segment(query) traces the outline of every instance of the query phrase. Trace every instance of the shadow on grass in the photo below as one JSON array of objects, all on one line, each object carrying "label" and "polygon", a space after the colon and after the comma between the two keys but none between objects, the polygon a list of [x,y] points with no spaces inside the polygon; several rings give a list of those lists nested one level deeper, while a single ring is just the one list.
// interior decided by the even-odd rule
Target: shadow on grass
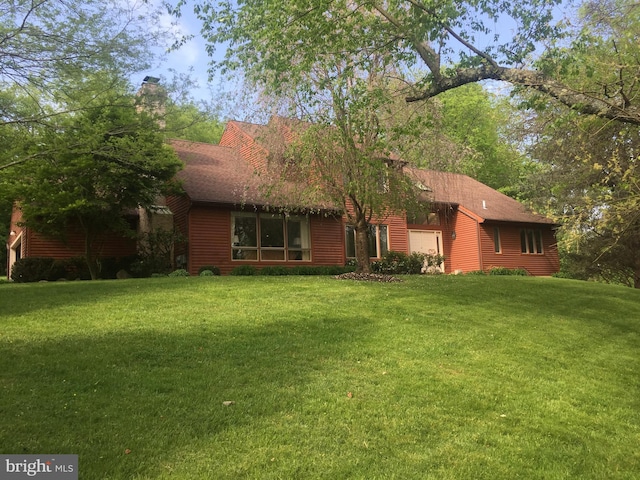
[{"label": "shadow on grass", "polygon": [[95,304],[106,298],[112,299],[116,297],[126,298],[134,294],[143,294],[147,292],[153,292],[172,291],[183,288],[189,288],[188,282],[193,279],[187,278],[170,278],[146,279],[81,281],[65,282],[24,283],[20,284],[12,283],[0,288],[0,318],[8,316],[14,316],[18,313],[25,314],[71,305],[78,306]]},{"label": "shadow on grass", "polygon": [[226,430],[248,425],[285,412],[299,402],[297,397],[311,377],[344,353],[353,340],[367,334],[373,326],[359,318],[343,318],[339,321],[319,317],[305,322],[283,321],[266,325],[221,328],[219,324],[191,323],[188,329],[180,333],[149,331],[98,336],[94,334],[51,341],[4,344],[0,353],[0,419],[0,447],[5,454],[68,453],[79,454],[81,478],[153,478],[162,472],[162,464],[195,443],[204,442]]}]

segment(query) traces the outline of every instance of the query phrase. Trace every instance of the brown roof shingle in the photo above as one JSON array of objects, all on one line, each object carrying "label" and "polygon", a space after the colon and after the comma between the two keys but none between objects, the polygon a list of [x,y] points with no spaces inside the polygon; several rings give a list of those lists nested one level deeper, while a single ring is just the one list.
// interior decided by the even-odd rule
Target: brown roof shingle
[{"label": "brown roof shingle", "polygon": [[260,193],[259,184],[251,166],[240,157],[234,149],[204,143],[181,140],[171,140],[171,144],[179,158],[184,162],[185,167],[178,175],[186,192],[193,202],[236,204],[262,204],[265,200]]},{"label": "brown roof shingle", "polygon": [[543,216],[530,211],[520,202],[499,192],[488,186],[465,175],[445,172],[412,168],[407,170],[415,179],[430,190],[429,197],[432,202],[460,205],[482,219],[490,221],[504,221],[526,223],[554,224],[554,221]]}]

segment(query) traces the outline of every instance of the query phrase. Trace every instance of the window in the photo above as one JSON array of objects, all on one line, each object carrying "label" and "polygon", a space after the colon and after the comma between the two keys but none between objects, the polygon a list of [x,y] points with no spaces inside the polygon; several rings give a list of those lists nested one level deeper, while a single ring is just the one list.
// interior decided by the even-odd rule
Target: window
[{"label": "window", "polygon": [[[381,224],[369,224],[369,253],[371,258],[380,258],[389,251],[388,226]],[[353,226],[347,225],[346,228],[346,256],[349,258],[355,258],[355,230]]]},{"label": "window", "polygon": [[422,212],[414,215],[410,219],[409,223],[421,225],[432,225],[436,226],[440,225],[440,216],[438,212]]},{"label": "window", "polygon": [[233,260],[274,261],[311,261],[309,220],[306,216],[287,216],[280,214],[260,214],[237,212],[233,212],[231,230]]},{"label": "window", "polygon": [[542,231],[539,229],[524,229],[520,231],[521,241],[521,252],[524,254],[543,254]]},{"label": "window", "polygon": [[494,227],[494,252],[498,254],[502,253],[501,250],[500,234],[500,230],[499,227]]}]

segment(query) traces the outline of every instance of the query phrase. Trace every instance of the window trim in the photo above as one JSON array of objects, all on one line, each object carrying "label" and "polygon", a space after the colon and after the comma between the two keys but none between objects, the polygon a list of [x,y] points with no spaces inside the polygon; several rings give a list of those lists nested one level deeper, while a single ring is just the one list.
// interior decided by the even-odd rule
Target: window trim
[{"label": "window trim", "polygon": [[544,241],[542,229],[538,228],[524,228],[520,230],[521,255],[545,255],[544,246]]},{"label": "window trim", "polygon": [[500,234],[500,228],[496,226],[494,226],[493,231],[493,232],[494,254],[502,254],[502,246]]},{"label": "window trim", "polygon": [[[390,244],[389,225],[382,223],[377,224],[369,224],[370,230],[373,226],[375,230],[375,246],[376,252],[370,252],[370,259],[380,259],[383,255],[387,253],[392,249]],[[356,233],[353,225],[345,224],[345,255],[347,259],[355,259],[355,237]],[[349,244],[347,237],[351,228],[353,238],[354,256],[349,256]],[[379,227],[384,227],[386,231],[386,242],[381,242],[380,232],[381,228]],[[386,251],[382,253],[381,248],[382,243],[386,243]],[[371,254],[375,253],[375,255]]]},{"label": "window trim", "polygon": [[[297,264],[303,262],[307,263],[312,261],[311,230],[311,223],[308,215],[296,215],[276,214],[268,212],[254,212],[231,211],[230,234],[231,262],[255,262],[259,263],[266,262],[287,263],[289,262]],[[269,219],[280,218],[283,231],[283,247],[262,246],[262,227],[261,218]],[[255,223],[255,235],[256,246],[245,246],[237,244],[233,241],[237,237],[235,233],[235,218],[253,218]],[[300,219],[300,224],[306,224],[306,232],[301,232],[301,242],[305,237],[309,246],[289,246],[289,226],[290,220]],[[251,255],[256,258],[235,258],[236,253],[241,251],[256,252]],[[282,258],[269,258],[269,252],[282,253]],[[299,255],[300,259],[292,258]]]}]

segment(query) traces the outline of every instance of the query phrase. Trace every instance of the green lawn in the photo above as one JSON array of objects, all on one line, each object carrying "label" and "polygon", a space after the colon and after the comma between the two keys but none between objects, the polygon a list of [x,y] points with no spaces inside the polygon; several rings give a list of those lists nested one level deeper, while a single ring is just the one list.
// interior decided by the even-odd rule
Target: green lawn
[{"label": "green lawn", "polygon": [[521,277],[406,277],[404,283],[363,283],[315,277],[214,277],[36,284],[0,284],[0,453],[78,453],[81,479],[289,479],[293,478],[362,479],[640,479],[640,290],[564,280]]}]

